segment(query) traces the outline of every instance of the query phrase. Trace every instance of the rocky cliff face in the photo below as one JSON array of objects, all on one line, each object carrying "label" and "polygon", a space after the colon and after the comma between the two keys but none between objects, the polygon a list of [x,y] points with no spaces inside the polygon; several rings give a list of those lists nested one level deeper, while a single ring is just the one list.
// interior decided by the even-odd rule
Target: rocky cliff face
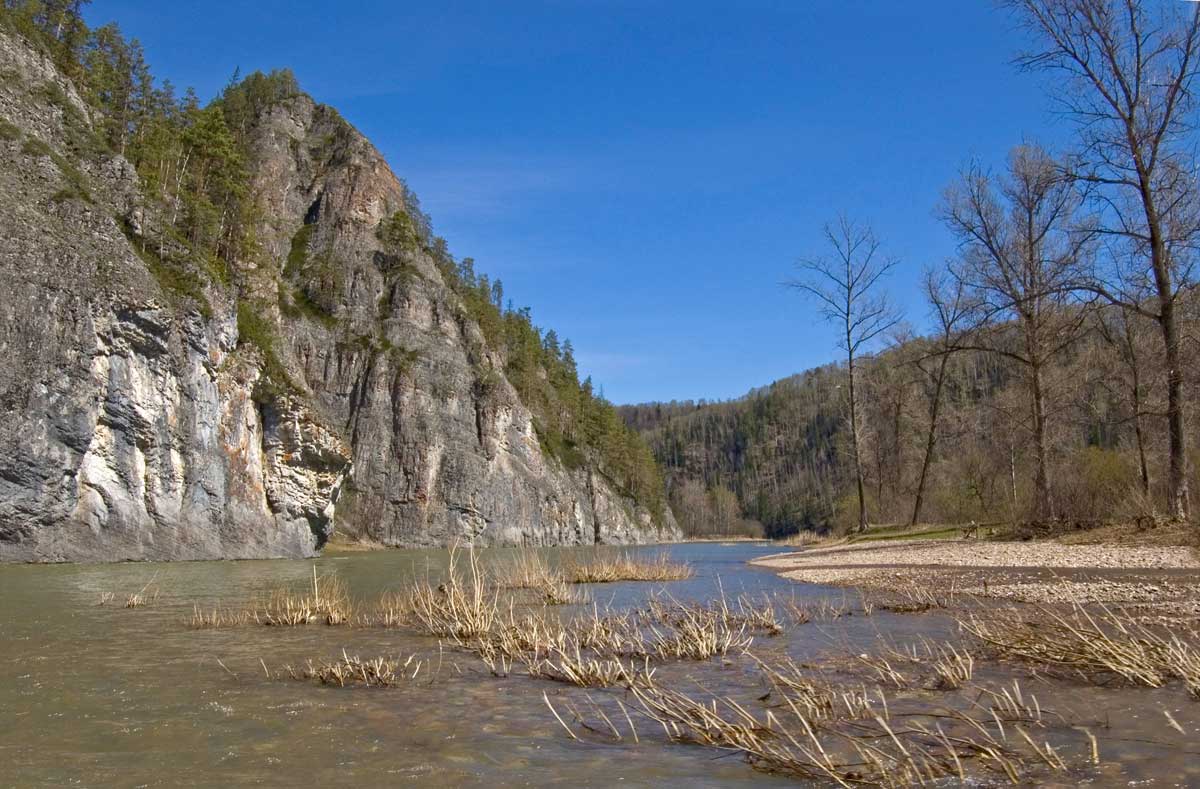
[{"label": "rocky cliff face", "polygon": [[[137,250],[147,222],[135,171],[119,155],[76,156],[90,123],[86,105],[49,61],[13,37],[0,33],[0,266],[6,287],[0,291],[0,402],[0,559],[45,561],[290,556],[311,555],[335,529],[390,545],[437,545],[461,538],[483,543],[567,544],[647,541],[675,537],[673,521],[659,523],[588,467],[569,471],[540,448],[529,412],[499,371],[503,366],[427,254],[388,248],[379,238],[381,223],[404,207],[404,189],[375,149],[332,110],[300,95],[275,104],[254,122],[251,166],[261,206],[260,250],[229,285],[208,282],[201,303],[177,298],[168,279]],[[238,334],[250,322],[271,327],[275,342],[268,350]],[[288,385],[265,386],[264,367],[280,365]]]}]

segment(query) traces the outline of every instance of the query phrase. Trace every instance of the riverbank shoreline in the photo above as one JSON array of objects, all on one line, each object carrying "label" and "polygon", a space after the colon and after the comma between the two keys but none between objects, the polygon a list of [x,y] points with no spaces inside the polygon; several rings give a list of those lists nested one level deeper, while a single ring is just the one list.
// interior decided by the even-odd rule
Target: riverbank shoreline
[{"label": "riverbank shoreline", "polygon": [[1200,557],[1191,546],[1140,546],[1110,543],[1083,544],[1052,541],[911,540],[902,542],[869,541],[784,552],[752,560],[751,564],[772,570],[787,579],[801,583],[856,588],[869,593],[893,592],[904,588],[920,588],[975,597],[1001,598],[1028,603],[1098,603],[1122,607],[1147,617],[1163,620],[1180,620],[1200,617]]}]

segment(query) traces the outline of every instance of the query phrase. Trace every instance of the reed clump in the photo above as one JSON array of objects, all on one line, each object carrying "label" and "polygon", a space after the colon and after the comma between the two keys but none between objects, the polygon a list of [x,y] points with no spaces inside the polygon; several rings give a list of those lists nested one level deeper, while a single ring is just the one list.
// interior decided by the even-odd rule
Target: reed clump
[{"label": "reed clump", "polygon": [[593,606],[590,612],[565,622],[541,613],[517,617],[511,610],[505,615],[497,615],[489,627],[478,632],[451,634],[453,645],[477,654],[494,675],[508,675],[515,666],[523,666],[530,676],[588,687],[603,687],[649,681],[653,674],[652,662],[689,660],[700,661],[744,653],[754,641],[741,614],[728,604],[709,607],[658,602],[643,611],[610,613]]},{"label": "reed clump", "polygon": [[320,622],[330,625],[342,625],[351,621],[354,609],[348,590],[344,582],[336,574],[318,575],[315,564],[312,569],[311,585],[302,591],[291,587],[277,588],[270,593],[262,606],[253,610],[252,615],[254,621],[271,626],[297,626]]},{"label": "reed clump", "polygon": [[691,578],[692,568],[685,563],[672,562],[666,554],[659,554],[651,558],[641,558],[627,551],[593,557],[586,561],[575,561],[567,564],[564,571],[567,580],[573,583],[607,583],[625,581],[669,582]]},{"label": "reed clump", "polygon": [[583,687],[608,687],[617,685],[628,687],[638,683],[652,684],[655,670],[651,667],[648,658],[644,658],[640,664],[636,661],[610,657],[600,657],[585,651],[576,642],[565,648],[555,648],[548,656],[531,661],[527,665],[530,676]]},{"label": "reed clump", "polygon": [[[160,589],[156,582],[158,577],[157,571],[138,591],[125,595],[123,607],[131,609],[149,605],[158,600]],[[113,591],[103,591],[97,601],[97,606],[104,606],[117,601],[119,595]]]},{"label": "reed clump", "polygon": [[744,653],[754,640],[747,630],[747,625],[725,607],[714,609],[697,606],[675,606],[655,613],[656,624],[649,624],[649,642],[652,653],[662,659],[675,660],[681,659],[703,661],[713,657]]},{"label": "reed clump", "polygon": [[836,687],[828,683],[816,681],[790,658],[785,658],[781,663],[770,664],[754,656],[762,676],[770,685],[772,689],[797,716],[810,720],[845,719],[861,719],[888,714],[886,697],[881,690],[870,692],[864,683],[856,687],[844,683]]},{"label": "reed clump", "polygon": [[[822,597],[809,601],[803,601],[792,598],[785,598],[779,602],[783,610],[785,618],[796,625],[812,622],[831,622],[846,617],[854,615],[855,611],[848,599],[844,597],[839,601],[835,601],[826,597]],[[871,615],[874,610],[873,604],[864,598],[862,611],[863,615]]]},{"label": "reed clump", "polygon": [[345,625],[355,619],[355,607],[345,582],[334,574],[319,575],[314,564],[311,580],[302,587],[291,585],[274,588],[257,603],[241,609],[230,608],[219,604],[209,607],[194,603],[192,615],[185,624],[194,629],[234,627],[250,625],[282,626],[289,627],[302,626],[320,622],[329,625]]},{"label": "reed clump", "polygon": [[411,595],[404,593],[388,592],[381,595],[370,608],[366,609],[356,620],[355,624],[368,627],[399,628],[411,625],[413,620],[413,611]]},{"label": "reed clump", "polygon": [[803,529],[793,534],[776,541],[776,544],[791,547],[812,547],[837,542],[839,538],[819,533],[811,530]]},{"label": "reed clump", "polygon": [[205,608],[194,603],[192,616],[186,624],[193,629],[211,629],[240,626],[257,623],[256,612],[252,609],[232,610],[216,605],[211,608]]},{"label": "reed clump", "polygon": [[958,594],[953,587],[941,594],[930,587],[910,582],[884,592],[877,592],[864,599],[864,604],[895,613],[923,613],[927,611],[954,607]]},{"label": "reed clump", "polygon": [[314,663],[310,660],[302,667],[285,666],[284,670],[291,679],[301,681],[315,681],[321,684],[342,687],[357,685],[365,687],[390,687],[417,679],[424,663],[413,654],[403,660],[383,657],[368,659],[348,655],[344,649],[341,659]]},{"label": "reed clump", "polygon": [[497,587],[507,589],[539,589],[550,579],[561,577],[561,573],[554,572],[544,558],[533,549],[522,549],[516,553],[515,558],[505,563],[499,564],[492,569],[492,576]]},{"label": "reed clump", "polygon": [[489,584],[473,548],[468,549],[465,571],[460,565],[460,550],[451,548],[449,558],[449,566],[445,579],[438,584],[428,579],[413,586],[409,600],[413,623],[427,634],[461,639],[488,633],[499,622],[500,606],[498,590]]},{"label": "reed clump", "polygon": [[1124,611],[1099,606],[1095,614],[1076,602],[1065,612],[1043,606],[1034,608],[1031,617],[1016,607],[1005,608],[988,616],[974,614],[958,619],[960,627],[1001,656],[1069,670],[1090,681],[1103,682],[1114,676],[1137,685],[1160,687],[1170,678],[1179,678],[1195,696],[1200,685],[1200,646],[1173,633],[1169,638],[1138,623]]},{"label": "reed clump", "polygon": [[932,669],[933,678],[932,689],[951,690],[957,689],[972,679],[974,672],[976,657],[965,645],[948,642],[937,643],[922,637],[918,641],[901,649],[893,648],[886,650],[887,654],[894,658],[902,660],[914,665]]},{"label": "reed clump", "polygon": [[749,632],[755,632],[774,636],[783,632],[783,624],[774,602],[764,594],[761,599],[741,594],[731,603],[722,591],[716,599],[706,604],[694,603],[681,603],[671,598],[654,597],[650,600],[645,616],[651,621],[674,624],[695,620],[704,620],[719,623],[729,629],[739,628]]},{"label": "reed clump", "polygon": [[[967,781],[967,760],[975,760],[983,767],[1016,783],[1028,759],[1008,742],[1008,735],[996,733],[960,714],[945,713],[941,722],[926,722],[910,716],[894,723],[884,712],[865,719],[850,720],[804,715],[800,708],[784,708],[778,715],[770,710],[758,714],[729,696],[700,700],[676,690],[656,685],[649,687],[634,686],[630,689],[644,716],[658,723],[671,741],[739,751],[755,769],[786,774],[806,780],[831,781],[837,785],[914,786],[949,780]],[[1066,769],[1066,763],[1046,744],[1055,758],[1053,769]],[[1033,746],[1045,761],[1041,746]]]},{"label": "reed clump", "polygon": [[570,636],[582,647],[605,655],[623,657],[644,658],[650,655],[650,648],[637,614],[630,612],[601,614],[594,605],[590,614],[575,618],[567,625]]},{"label": "reed clump", "polygon": [[571,605],[583,603],[585,599],[583,595],[572,588],[563,571],[551,568],[542,556],[533,550],[526,549],[520,552],[513,561],[500,565],[493,569],[492,574],[496,586],[502,589],[528,590],[534,592],[541,603],[548,606]]}]

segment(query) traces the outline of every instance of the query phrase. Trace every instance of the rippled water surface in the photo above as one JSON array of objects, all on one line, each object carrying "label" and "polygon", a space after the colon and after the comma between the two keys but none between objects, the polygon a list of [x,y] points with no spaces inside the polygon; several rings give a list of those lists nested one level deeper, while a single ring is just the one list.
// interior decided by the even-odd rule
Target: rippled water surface
[{"label": "rippled water surface", "polygon": [[[774,786],[792,782],[754,771],[733,754],[660,742],[570,741],[543,703],[543,690],[557,698],[585,692],[523,677],[493,678],[471,654],[440,649],[436,640],[393,630],[320,626],[194,630],[186,626],[194,604],[247,603],[283,582],[305,583],[315,564],[322,575],[334,571],[363,599],[445,568],[445,551],[387,551],[328,555],[314,561],[215,562],[164,564],[0,566],[0,785],[365,786],[387,785]],[[1100,689],[1060,683],[1037,689],[1045,703],[1081,707],[1090,721],[1121,720],[1101,741],[1106,757],[1119,762],[1085,778],[1096,785],[1122,785],[1131,780],[1157,780],[1163,785],[1200,785],[1199,705],[1177,690]],[[597,606],[636,607],[663,588],[678,600],[765,593],[842,600],[844,591],[790,583],[745,562],[778,549],[767,545],[706,543],[661,548],[696,569],[692,579],[667,584],[621,583],[584,587]],[[776,638],[756,637],[755,650],[770,658],[787,654],[801,661],[871,649],[878,639],[900,640],[917,633],[938,639],[954,629],[947,617],[877,614],[797,627]],[[363,656],[420,654],[427,660],[426,680],[390,689],[332,688],[268,678],[286,664],[339,656],[343,649]],[[665,665],[664,678],[716,690],[751,683],[748,665],[712,663]],[[162,591],[152,605],[128,610],[120,602],[150,582]],[[1189,735],[1174,741],[1164,727],[1161,709],[1170,709]],[[485,562],[505,558],[504,548],[483,551]],[[116,601],[97,606],[105,592],[117,593]],[[569,551],[545,551],[553,563]]]}]

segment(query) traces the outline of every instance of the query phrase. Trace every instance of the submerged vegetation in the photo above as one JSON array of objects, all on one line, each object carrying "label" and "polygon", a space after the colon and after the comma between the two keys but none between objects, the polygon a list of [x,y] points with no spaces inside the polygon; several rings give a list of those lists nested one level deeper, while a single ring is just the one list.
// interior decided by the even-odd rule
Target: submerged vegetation
[{"label": "submerged vegetation", "polygon": [[602,554],[584,562],[568,562],[565,570],[566,578],[572,583],[608,583],[622,581],[669,581],[682,580],[691,576],[691,568],[684,564],[672,562],[666,554],[661,554],[652,559],[641,559],[627,553],[619,553],[614,555]]},{"label": "submerged vegetation", "polygon": [[[307,580],[267,590],[245,608],[230,600],[194,612],[192,628],[246,628],[265,625],[338,625],[327,631],[345,645],[357,633],[385,627],[388,641],[406,636],[404,654],[339,646],[333,656],[268,665],[269,657],[243,673],[221,666],[230,676],[311,683],[330,688],[403,689],[501,678],[546,684],[542,699],[548,728],[578,742],[676,744],[737,754],[756,770],[841,786],[906,786],[951,781],[1022,784],[1041,780],[1086,781],[1098,774],[1109,738],[1120,738],[1109,721],[1056,706],[1078,686],[1175,688],[1200,699],[1200,641],[1101,606],[985,605],[952,589],[937,590],[911,584],[861,595],[791,597],[788,593],[726,595],[716,580],[707,600],[679,599],[671,585],[690,576],[691,568],[660,553],[600,550],[593,561],[531,549],[517,551],[467,548],[451,551],[446,565],[371,598],[356,598],[337,574],[312,571]],[[606,582],[615,576],[643,578],[645,594],[624,608],[556,603],[545,596],[546,586]],[[816,638],[828,646],[800,660],[789,653]],[[1170,709],[1160,723],[1176,728]]]},{"label": "submerged vegetation", "polygon": [[416,680],[424,664],[412,654],[403,660],[390,658],[363,659],[357,656],[349,656],[343,649],[342,658],[314,664],[311,660],[298,669],[288,665],[284,669],[289,678],[302,681],[315,681],[321,684],[342,687],[353,685],[384,688]]}]

